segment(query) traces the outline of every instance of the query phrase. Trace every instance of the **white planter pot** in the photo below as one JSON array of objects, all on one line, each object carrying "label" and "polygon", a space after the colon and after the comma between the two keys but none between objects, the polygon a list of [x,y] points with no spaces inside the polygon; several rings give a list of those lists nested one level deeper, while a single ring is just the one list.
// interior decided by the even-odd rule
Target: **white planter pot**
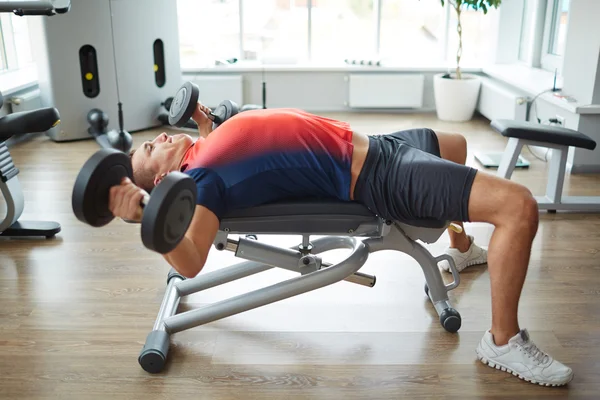
[{"label": "white planter pot", "polygon": [[477,76],[463,73],[461,79],[444,78],[445,74],[438,74],[434,76],[434,92],[437,116],[440,120],[457,122],[470,120],[476,108],[481,82]]}]

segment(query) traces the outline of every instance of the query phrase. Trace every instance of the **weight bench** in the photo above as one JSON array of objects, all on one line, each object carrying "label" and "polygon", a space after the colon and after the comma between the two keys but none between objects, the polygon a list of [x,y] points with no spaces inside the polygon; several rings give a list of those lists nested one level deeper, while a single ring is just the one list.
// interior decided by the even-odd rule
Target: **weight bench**
[{"label": "weight bench", "polygon": [[[359,272],[371,253],[383,250],[395,250],[408,254],[418,262],[425,276],[425,290],[439,316],[440,323],[448,332],[457,332],[461,325],[461,315],[450,305],[447,292],[459,286],[460,278],[452,258],[445,254],[435,258],[418,240],[427,243],[436,242],[449,224],[427,220],[408,224],[383,220],[359,203],[347,202],[307,200],[268,204],[232,212],[222,219],[214,244],[216,249],[234,252],[235,256],[248,261],[186,279],[173,270],[168,274],[167,288],[152,331],[148,335],[138,360],[144,370],[151,373],[161,372],[165,364],[169,347],[169,339],[172,334],[333,284],[343,280],[370,287],[375,285],[375,277]],[[299,273],[297,277],[202,307],[177,314],[178,303],[185,296],[274,268],[278,267]],[[227,238],[232,234],[259,234],[302,235],[302,243],[293,248],[282,248],[262,243],[250,235],[234,240]],[[324,262],[317,254],[340,248],[351,249],[346,259],[334,265]],[[449,262],[454,281],[448,285],[444,283],[437,263],[444,259]],[[311,241],[310,235],[325,236]]]},{"label": "weight bench", "polygon": [[551,159],[549,165],[547,188],[545,196],[535,196],[539,209],[554,212],[558,210],[600,211],[600,196],[563,196],[563,187],[569,146],[594,150],[596,146],[596,142],[586,135],[571,129],[555,126],[542,125],[534,123],[510,120],[495,120],[491,122],[491,127],[509,139],[497,172],[497,176],[507,179],[511,178],[516,163],[523,146],[528,145],[551,148]]}]

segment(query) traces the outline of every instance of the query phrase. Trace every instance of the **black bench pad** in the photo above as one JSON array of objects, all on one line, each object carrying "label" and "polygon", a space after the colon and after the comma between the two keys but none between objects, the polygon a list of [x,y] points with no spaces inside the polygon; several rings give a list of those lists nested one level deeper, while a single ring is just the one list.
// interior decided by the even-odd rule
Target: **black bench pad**
[{"label": "black bench pad", "polygon": [[224,216],[224,219],[247,218],[282,216],[289,216],[293,215],[298,216],[325,215],[345,215],[374,217],[374,215],[369,209],[360,203],[356,202],[348,202],[333,200],[316,200],[309,199],[305,200],[295,200],[265,204],[249,208],[234,210]]},{"label": "black bench pad", "polygon": [[[224,216],[221,221],[220,230],[228,229],[231,231],[257,233],[263,232],[299,234],[308,233],[314,234],[338,232],[342,233],[357,229],[361,224],[374,223],[380,219],[366,207],[358,202],[347,202],[334,200],[299,199],[261,205],[249,208],[234,210]],[[426,228],[433,228],[438,229],[446,226],[445,221],[429,220],[420,220],[418,221],[401,221],[409,225]]]},{"label": "black bench pad", "polygon": [[560,145],[570,146],[594,150],[596,146],[596,142],[586,135],[574,130],[556,126],[543,125],[531,122],[508,120],[492,120],[491,127],[506,137],[516,138],[549,143]]},{"label": "black bench pad", "polygon": [[311,234],[315,235],[324,234],[342,234],[356,232],[361,225],[368,224],[375,226],[379,220],[376,215],[360,203],[331,200],[294,200],[265,204],[249,208],[234,210],[224,216],[220,223],[220,229],[232,232],[247,233],[280,234]]}]

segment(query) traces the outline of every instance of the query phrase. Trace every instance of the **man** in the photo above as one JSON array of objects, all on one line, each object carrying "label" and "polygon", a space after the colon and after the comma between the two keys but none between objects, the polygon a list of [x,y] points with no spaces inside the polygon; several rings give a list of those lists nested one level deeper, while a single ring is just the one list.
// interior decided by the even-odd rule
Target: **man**
[{"label": "man", "polygon": [[466,141],[462,136],[423,129],[399,132],[388,135],[369,136],[353,131],[349,124],[293,109],[254,110],[241,113],[228,120],[213,131],[207,108],[199,103],[193,117],[197,124],[200,137],[196,140],[185,134],[170,136],[164,133],[140,146],[132,155],[135,184],[128,180],[111,189],[109,207],[115,216],[137,221],[141,218],[140,199],[171,171],[182,171],[190,175],[197,184],[198,202],[192,222],[184,238],[175,250],[163,256],[183,276],[192,277],[198,274],[204,265],[219,227],[219,220],[230,210],[293,197],[318,197],[361,202],[381,217],[392,220],[413,220],[425,218],[457,222],[469,221],[492,223],[495,227],[487,254],[476,246],[468,235],[450,232],[451,245],[448,251],[457,261],[461,269],[474,263],[488,263],[492,296],[492,326],[484,335],[476,350],[478,358],[485,364],[514,374],[528,381],[545,385],[564,385],[572,379],[573,371],[537,347],[518,323],[518,305],[528,266],[531,248],[538,226],[538,210],[536,201],[525,187],[466,167]]}]

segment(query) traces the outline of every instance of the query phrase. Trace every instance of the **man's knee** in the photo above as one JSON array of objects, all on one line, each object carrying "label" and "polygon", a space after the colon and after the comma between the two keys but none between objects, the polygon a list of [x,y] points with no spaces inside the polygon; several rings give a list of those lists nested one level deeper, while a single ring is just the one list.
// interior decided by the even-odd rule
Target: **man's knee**
[{"label": "man's knee", "polygon": [[469,217],[472,222],[487,222],[499,227],[521,230],[533,236],[537,231],[539,216],[538,204],[530,191],[523,185],[485,173],[479,172],[475,177],[469,198]]},{"label": "man's knee", "polygon": [[515,183],[507,197],[502,218],[506,218],[506,223],[525,231],[531,236],[535,236],[538,228],[539,218],[539,211],[538,204],[530,190],[523,186]]}]

